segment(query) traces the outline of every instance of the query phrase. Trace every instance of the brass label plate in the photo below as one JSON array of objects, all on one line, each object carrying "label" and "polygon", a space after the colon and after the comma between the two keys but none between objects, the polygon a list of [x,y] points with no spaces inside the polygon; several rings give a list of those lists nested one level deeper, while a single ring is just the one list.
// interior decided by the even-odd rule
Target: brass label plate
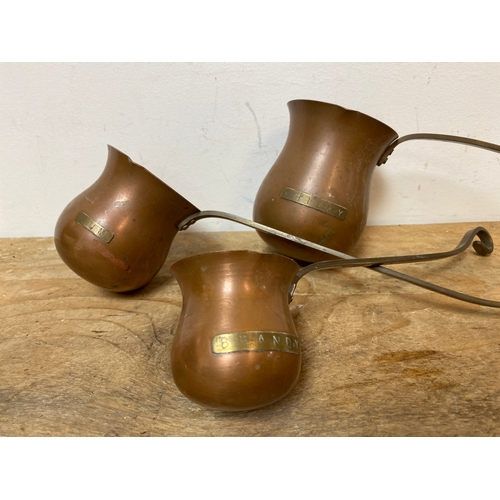
[{"label": "brass label plate", "polygon": [[96,236],[99,239],[105,243],[110,243],[114,237],[114,233],[110,231],[95,221],[89,216],[85,212],[80,212],[75,219],[76,222]]},{"label": "brass label plate", "polygon": [[216,354],[221,354],[245,351],[279,351],[291,353],[298,355],[300,354],[300,345],[299,340],[296,336],[282,332],[270,331],[247,331],[245,332],[226,333],[215,336],[212,340],[212,352]]},{"label": "brass label plate", "polygon": [[327,214],[341,220],[345,220],[347,213],[347,208],[313,195],[287,187],[284,187],[279,195],[283,199],[294,202],[298,204],[306,206]]}]

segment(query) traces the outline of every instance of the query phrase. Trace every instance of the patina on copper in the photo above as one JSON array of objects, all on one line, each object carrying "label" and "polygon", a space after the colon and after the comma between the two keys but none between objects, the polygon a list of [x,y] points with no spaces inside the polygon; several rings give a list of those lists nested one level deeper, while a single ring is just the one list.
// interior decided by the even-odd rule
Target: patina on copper
[{"label": "patina on copper", "polygon": [[[289,393],[298,380],[301,362],[301,347],[288,305],[292,300],[298,281],[308,273],[319,269],[360,266],[384,263],[402,263],[405,257],[387,257],[364,259],[330,260],[301,268],[293,259],[277,254],[266,254],[250,251],[226,251],[188,257],[173,264],[171,271],[179,283],[183,298],[182,310],[171,349],[171,367],[174,380],[180,391],[188,398],[198,404],[212,409],[232,411],[250,410],[274,403]],[[454,250],[442,253],[441,258],[463,252],[472,242],[477,253],[485,256],[494,249],[489,232],[480,227],[467,232]],[[472,303],[499,308],[500,303],[470,296],[409,277],[414,284]],[[418,255],[420,262],[437,258],[438,254]],[[415,262],[415,256],[408,256],[408,262]],[[473,241],[476,235],[482,241]]]},{"label": "patina on copper", "polygon": [[177,224],[189,215],[200,210],[143,167],[135,163],[127,156],[113,147],[108,145],[108,158],[104,171],[95,183],[71,201],[60,215],[55,228],[55,246],[62,259],[73,271],[86,280],[98,286],[118,292],[133,290],[144,286],[155,276],[165,261],[173,239],[178,232]]},{"label": "patina on copper", "polygon": [[[436,134],[414,134],[399,138],[395,130],[368,115],[332,104],[309,100],[295,100],[289,102],[290,122],[288,137],[280,154],[259,188],[254,205],[253,217],[255,221],[329,248],[348,253],[355,247],[365,227],[369,208],[370,185],[375,166],[384,163],[397,145],[408,140],[421,139],[455,142],[500,152],[500,146],[475,139]],[[281,253],[303,261],[312,262],[329,258],[325,254],[273,235],[258,232],[263,239]]]},{"label": "patina on copper", "polygon": [[[276,402],[290,392],[299,377],[302,353],[285,351],[287,337],[292,347],[298,338],[288,305],[288,295],[292,278],[299,269],[299,265],[291,259],[277,254],[264,254],[248,251],[232,251],[198,255],[183,259],[173,264],[171,271],[179,283],[183,297],[183,306],[171,349],[171,367],[174,380],[178,388],[186,397],[200,405],[213,409],[234,411],[249,410]],[[229,345],[230,339],[237,348],[225,353],[218,353],[218,349]],[[276,340],[277,348],[273,348],[273,334]],[[256,340],[255,347],[250,344]]]}]

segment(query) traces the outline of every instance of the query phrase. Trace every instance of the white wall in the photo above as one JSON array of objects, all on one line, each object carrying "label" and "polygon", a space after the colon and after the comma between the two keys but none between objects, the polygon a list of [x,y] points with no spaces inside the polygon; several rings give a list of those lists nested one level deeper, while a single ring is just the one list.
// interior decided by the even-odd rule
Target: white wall
[{"label": "white wall", "polygon": [[[253,199],[262,180],[282,148],[288,131],[288,100],[303,98],[327,101],[371,115],[395,129],[401,135],[418,132],[454,134],[500,143],[500,63],[168,63],[160,64],[0,63],[0,237],[51,236],[59,213],[71,199],[95,181],[104,167],[109,143],[157,175],[202,210],[220,210],[251,218]],[[500,220],[500,155],[474,148],[442,143],[417,141],[399,146],[386,164],[375,171],[369,225]],[[228,222],[207,220],[198,222],[190,231],[246,229]]]}]

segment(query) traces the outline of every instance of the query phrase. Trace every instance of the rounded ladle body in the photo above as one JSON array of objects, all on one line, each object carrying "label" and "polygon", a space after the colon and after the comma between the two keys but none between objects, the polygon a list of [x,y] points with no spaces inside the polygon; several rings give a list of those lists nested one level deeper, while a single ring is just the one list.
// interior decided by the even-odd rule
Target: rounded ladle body
[{"label": "rounded ladle body", "polygon": [[[375,167],[384,163],[396,146],[409,140],[424,139],[460,143],[500,153],[499,145],[462,137],[439,134],[413,134],[399,138],[397,132],[385,124],[365,114],[333,104],[310,100],[293,100],[288,103],[290,122],[288,134],[284,147],[259,187],[255,200],[253,214],[254,221],[340,252],[351,253],[365,229],[368,214],[371,182]],[[267,233],[259,232],[262,239],[281,253],[305,262],[314,262],[329,258],[326,254]]]}]

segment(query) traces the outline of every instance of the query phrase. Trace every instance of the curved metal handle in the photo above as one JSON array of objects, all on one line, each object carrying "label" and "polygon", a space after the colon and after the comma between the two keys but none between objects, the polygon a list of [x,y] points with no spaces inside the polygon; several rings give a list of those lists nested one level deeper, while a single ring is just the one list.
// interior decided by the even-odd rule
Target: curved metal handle
[{"label": "curved metal handle", "polygon": [[469,303],[487,307],[500,308],[500,302],[486,299],[480,298],[459,292],[424,281],[387,268],[379,267],[372,267],[369,268],[395,278],[443,295]]},{"label": "curved metal handle", "polygon": [[393,141],[385,150],[377,163],[378,166],[385,164],[389,156],[398,145],[409,140],[434,140],[446,142],[454,142],[468,145],[492,151],[500,154],[500,145],[478,140],[458,136],[427,133],[417,133],[404,136]]},{"label": "curved metal handle", "polygon": [[[278,236],[340,258],[350,260],[359,260],[354,257],[316,244],[300,238],[235,215],[217,211],[203,211],[190,215],[177,226],[179,230],[185,230],[196,221],[200,219],[212,217],[220,218],[233,221],[261,231]],[[484,306],[491,307],[500,308],[500,302],[492,301],[474,297],[442,287],[384,267],[380,265],[370,265],[369,269],[407,282],[412,284],[456,299]],[[481,255],[487,255],[493,251],[493,242],[491,237],[487,231],[483,228],[476,228],[476,230],[471,230],[464,236],[456,249],[451,252],[456,252],[457,248],[463,247],[464,241],[467,242],[470,237],[470,232],[479,231],[473,234],[479,236],[481,241],[473,241],[474,250]],[[403,256],[405,260],[411,256]],[[353,264],[362,266],[367,264]],[[443,255],[443,253],[435,254],[436,255]],[[388,258],[381,258],[385,261]]]},{"label": "curved metal handle", "polygon": [[[370,267],[384,264],[388,265],[395,264],[423,262],[438,260],[457,255],[465,250],[472,244],[476,252],[480,255],[485,256],[491,254],[494,248],[493,240],[489,232],[484,227],[477,227],[466,232],[457,246],[452,251],[424,254],[419,254],[402,256],[380,257],[373,257],[350,260],[333,260],[317,262],[304,267],[297,272],[291,284],[289,294],[289,301],[291,301],[297,284],[302,277],[310,272],[322,269],[331,269],[347,267]],[[479,241],[473,239],[477,236]]]},{"label": "curved metal handle", "polygon": [[176,226],[181,231],[186,229],[198,220],[205,218],[219,218],[232,221],[252,228],[257,230],[263,232],[284,238],[288,240],[320,251],[342,259],[352,259],[356,258],[347,254],[331,249],[322,246],[301,238],[247,219],[228,213],[217,211],[200,211],[187,217]]}]

